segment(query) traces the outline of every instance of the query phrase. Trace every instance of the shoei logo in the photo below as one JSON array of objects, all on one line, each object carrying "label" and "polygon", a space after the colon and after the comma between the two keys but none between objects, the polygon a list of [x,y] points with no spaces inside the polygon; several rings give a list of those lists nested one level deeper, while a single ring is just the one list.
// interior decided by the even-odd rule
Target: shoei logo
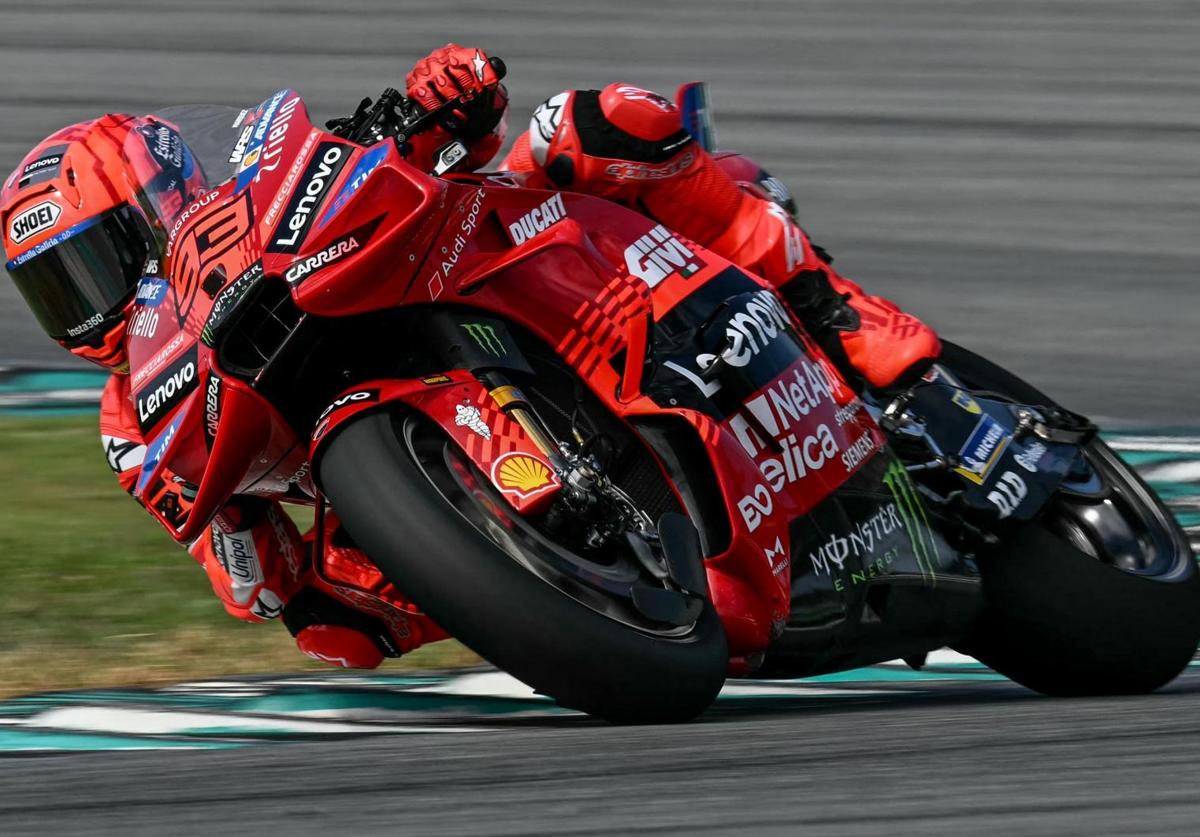
[{"label": "shoei logo", "polygon": [[61,207],[52,201],[43,201],[23,211],[14,217],[10,225],[9,237],[13,244],[19,244],[34,235],[52,228],[57,224],[62,212]]},{"label": "shoei logo", "polygon": [[677,272],[686,279],[701,269],[705,265],[692,251],[681,242],[664,226],[660,224],[625,249],[626,266],[631,274],[645,281],[649,287],[654,288],[665,279]]},{"label": "shoei logo", "polygon": [[505,350],[502,340],[493,325],[482,323],[464,323],[459,325],[484,352],[497,358],[504,357]]}]

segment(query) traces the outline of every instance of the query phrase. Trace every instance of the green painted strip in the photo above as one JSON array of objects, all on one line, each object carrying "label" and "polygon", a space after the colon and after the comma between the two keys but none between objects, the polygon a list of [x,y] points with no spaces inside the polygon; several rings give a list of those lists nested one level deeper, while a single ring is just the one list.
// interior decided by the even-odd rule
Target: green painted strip
[{"label": "green painted strip", "polygon": [[24,729],[0,729],[0,753],[45,750],[68,751],[99,751],[153,749],[228,749],[246,746],[240,742],[196,741],[185,741],[137,736],[120,736],[84,733],[71,733],[52,730]]},{"label": "green painted strip", "polygon": [[48,370],[40,371],[20,372],[0,380],[0,393],[28,393],[51,392],[60,390],[101,389],[105,386],[109,376],[107,372],[84,370]]}]

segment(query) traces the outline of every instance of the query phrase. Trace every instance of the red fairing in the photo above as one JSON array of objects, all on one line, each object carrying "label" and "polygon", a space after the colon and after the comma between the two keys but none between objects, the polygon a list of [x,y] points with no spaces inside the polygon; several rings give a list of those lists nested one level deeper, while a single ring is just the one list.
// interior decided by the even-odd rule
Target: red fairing
[{"label": "red fairing", "polygon": [[561,489],[561,480],[543,452],[539,450],[519,424],[498,408],[488,391],[470,374],[460,369],[442,374],[408,381],[386,380],[365,382],[339,395],[318,418],[308,456],[309,461],[318,462],[322,451],[342,424],[361,413],[400,403],[420,412],[440,425],[519,514],[534,514],[544,511]]},{"label": "red fairing", "polygon": [[[551,347],[614,416],[634,427],[637,419],[666,416],[696,434],[708,454],[733,535],[707,562],[710,587],[735,657],[760,653],[788,616],[790,599],[789,525],[830,494],[882,447],[882,438],[851,391],[812,341],[788,342],[788,359],[763,374],[764,385],[720,415],[650,397],[645,359],[662,324],[695,295],[734,283],[743,308],[728,326],[744,347],[788,340],[796,323],[769,282],[740,268],[685,232],[591,195],[526,187],[520,176],[435,179],[406,162],[391,143],[360,147],[312,127],[300,100],[283,96],[258,162],[184,212],[171,240],[156,333],[130,340],[132,409],[146,443],[134,488],[177,540],[196,539],[236,494],[312,504],[319,495],[312,464],[343,423],[361,412],[399,403],[439,424],[517,513],[536,514],[552,503],[562,484],[547,456],[472,373],[460,369],[416,379],[350,380],[324,412],[275,403],[255,375],[224,367],[207,341],[237,301],[261,286],[286,290],[301,315],[335,318],[412,306],[449,306],[511,323]],[[594,117],[619,121],[634,143],[659,143],[647,170],[588,153],[587,165],[630,195],[646,184],[640,175],[673,165],[719,184],[733,181],[683,136],[673,149],[678,114],[652,94],[618,86],[594,93]],[[348,560],[327,557],[325,582],[361,610],[387,597]],[[540,115],[550,132],[543,148],[581,149],[572,94],[552,98]],[[784,259],[795,264],[817,260],[812,247],[769,209],[747,229],[769,223]],[[188,485],[189,503],[156,509],[153,496],[168,482],[175,474]],[[738,200],[717,206],[707,220],[766,202],[734,187]],[[368,665],[373,658],[360,643],[332,656]],[[340,648],[337,632],[312,633],[305,642],[316,651],[319,636]],[[410,620],[410,636],[435,636],[433,627]],[[302,399],[310,382],[300,380],[289,395]],[[701,392],[712,385],[691,373]]]}]

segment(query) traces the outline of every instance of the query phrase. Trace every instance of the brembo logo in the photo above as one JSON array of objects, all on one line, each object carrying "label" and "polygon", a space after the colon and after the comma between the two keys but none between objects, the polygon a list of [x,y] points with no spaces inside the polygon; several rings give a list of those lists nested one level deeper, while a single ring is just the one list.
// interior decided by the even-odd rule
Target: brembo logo
[{"label": "brembo logo", "polygon": [[703,268],[704,262],[696,257],[694,253],[674,236],[666,227],[660,224],[625,249],[626,266],[631,274],[645,281],[652,289],[675,272],[686,278]]},{"label": "brembo logo", "polygon": [[507,228],[514,245],[520,245],[537,234],[544,231],[566,217],[566,213],[561,193],[557,193],[540,205],[524,215],[514,223],[509,224]]},{"label": "brembo logo", "polygon": [[316,211],[347,160],[347,146],[336,143],[325,142],[320,144],[300,179],[285,211],[274,238],[268,249],[273,252],[296,253],[312,223]]},{"label": "brembo logo", "polygon": [[52,201],[43,201],[18,214],[12,221],[10,226],[9,237],[14,244],[18,244],[35,234],[48,230],[55,226],[62,212],[61,207]]}]

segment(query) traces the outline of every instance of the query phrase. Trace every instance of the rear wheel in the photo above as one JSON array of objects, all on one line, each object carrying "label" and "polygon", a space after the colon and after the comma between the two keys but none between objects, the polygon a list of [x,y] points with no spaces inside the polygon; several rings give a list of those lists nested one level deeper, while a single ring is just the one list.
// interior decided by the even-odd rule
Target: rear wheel
[{"label": "rear wheel", "polygon": [[728,658],[724,634],[710,601],[691,599],[688,619],[668,623],[650,618],[627,596],[631,587],[663,589],[663,583],[616,547],[603,556],[587,555],[555,540],[531,521],[519,517],[440,429],[421,416],[376,412],[352,421],[331,441],[319,465],[323,488],[348,531],[379,568],[446,630],[489,661],[562,704],[616,722],[688,721],[710,705],[723,683]]},{"label": "rear wheel", "polygon": [[[1002,547],[979,557],[987,608],[980,631],[961,649],[1028,688],[1054,695],[1145,693],[1168,683],[1186,667],[1200,642],[1200,577],[1186,537],[1162,501],[1118,455],[1097,438],[1083,449],[1091,475],[1065,483],[1040,517],[1004,541]],[[1053,402],[1031,386],[995,364],[956,345],[947,343],[941,360],[967,387],[1030,404],[1052,406]]]}]

